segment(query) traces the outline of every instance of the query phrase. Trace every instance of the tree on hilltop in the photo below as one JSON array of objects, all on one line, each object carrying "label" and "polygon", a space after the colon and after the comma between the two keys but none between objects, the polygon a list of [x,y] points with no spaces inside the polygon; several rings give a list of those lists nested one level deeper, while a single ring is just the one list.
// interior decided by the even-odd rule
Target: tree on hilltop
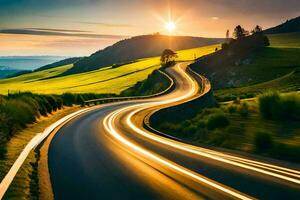
[{"label": "tree on hilltop", "polygon": [[178,57],[176,52],[175,52],[170,49],[165,49],[162,53],[160,60],[163,66],[164,65],[171,63],[169,62],[173,62],[176,60],[174,59]]},{"label": "tree on hilltop", "polygon": [[242,29],[241,25],[239,25],[235,27],[233,34],[236,39],[244,38],[245,37],[249,35],[249,32],[243,28]]},{"label": "tree on hilltop", "polygon": [[251,32],[252,34],[261,33],[263,31],[261,26],[257,25],[255,27]]}]

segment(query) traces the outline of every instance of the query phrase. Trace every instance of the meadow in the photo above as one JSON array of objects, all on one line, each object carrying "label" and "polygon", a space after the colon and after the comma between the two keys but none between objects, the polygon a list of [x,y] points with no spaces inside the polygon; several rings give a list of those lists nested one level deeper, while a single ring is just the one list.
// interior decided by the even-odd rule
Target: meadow
[{"label": "meadow", "polygon": [[[143,80],[156,69],[160,68],[160,57],[153,57],[138,60],[135,62],[117,67],[109,66],[97,70],[65,76],[57,76],[59,75],[72,67],[72,65],[68,65],[46,70],[23,75],[17,77],[1,80],[0,81],[0,94],[6,94],[9,92],[22,92],[29,91],[34,93],[47,94],[61,94],[66,92],[77,93],[87,93],[91,92],[96,93],[113,93],[118,94],[122,91],[132,86],[139,81]],[[195,56],[198,57],[214,52],[216,48],[220,48],[220,45],[212,45],[203,47],[179,51],[177,60],[193,60]]]},{"label": "meadow", "polygon": [[289,33],[277,34],[273,34],[267,35],[270,41],[272,47],[280,47],[296,48],[300,48],[300,32],[295,32],[293,33]]}]

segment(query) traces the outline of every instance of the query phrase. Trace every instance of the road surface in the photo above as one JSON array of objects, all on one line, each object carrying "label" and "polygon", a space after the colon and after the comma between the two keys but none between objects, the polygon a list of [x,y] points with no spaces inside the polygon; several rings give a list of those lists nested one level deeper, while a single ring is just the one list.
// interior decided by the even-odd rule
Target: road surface
[{"label": "road surface", "polygon": [[[180,103],[199,96],[198,84],[186,72],[187,63],[181,63],[167,70],[168,74],[174,79],[176,88],[171,93],[150,99],[112,103],[100,106],[91,111],[77,117],[66,124],[57,132],[50,145],[48,158],[50,175],[55,199],[200,199],[300,199],[300,173],[299,169],[262,162],[258,160],[252,160],[239,156],[193,146],[156,135],[142,128],[143,119],[148,113],[160,108]],[[203,93],[209,92],[210,86],[208,82]]]}]

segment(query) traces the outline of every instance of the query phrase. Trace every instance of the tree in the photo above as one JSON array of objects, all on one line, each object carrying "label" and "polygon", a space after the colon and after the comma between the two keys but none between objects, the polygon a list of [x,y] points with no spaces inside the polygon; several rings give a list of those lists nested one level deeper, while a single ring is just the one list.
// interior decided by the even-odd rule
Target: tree
[{"label": "tree", "polygon": [[177,53],[176,53],[170,49],[165,49],[162,54],[160,60],[163,65],[165,65],[175,60],[176,57],[177,59]]},{"label": "tree", "polygon": [[251,32],[252,34],[261,33],[263,31],[261,26],[257,25],[256,26]]},{"label": "tree", "polygon": [[226,39],[228,40],[230,36],[228,35],[230,35],[230,31],[228,29],[226,32]]},{"label": "tree", "polygon": [[234,32],[233,34],[236,39],[239,39],[245,37],[249,35],[249,32],[247,31],[239,25],[235,27]]}]

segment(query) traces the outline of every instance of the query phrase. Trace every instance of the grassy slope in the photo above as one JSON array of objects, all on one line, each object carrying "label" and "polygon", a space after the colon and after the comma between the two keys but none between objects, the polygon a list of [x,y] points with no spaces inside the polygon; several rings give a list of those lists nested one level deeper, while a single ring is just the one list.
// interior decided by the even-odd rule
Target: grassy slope
[{"label": "grassy slope", "polygon": [[299,72],[300,64],[300,33],[290,33],[288,34],[280,34],[268,35],[271,44],[270,47],[266,47],[258,51],[253,55],[249,57],[251,63],[235,67],[239,69],[236,70],[236,76],[243,80],[238,88],[217,90],[215,94],[220,97],[233,94],[234,95],[238,95],[248,93],[260,93],[269,90],[279,90],[284,92],[298,90],[300,87],[300,76]]},{"label": "grassy slope", "polygon": [[[295,160],[299,161],[293,152],[297,152],[300,147],[299,132],[300,134],[300,125],[299,121],[293,120],[268,120],[263,118],[259,111],[258,98],[254,98],[246,100],[224,103],[217,107],[204,109],[195,116],[179,123],[162,122],[162,124],[158,125],[157,129],[161,131],[197,144],[228,148],[252,153],[255,152],[255,136],[257,132],[262,132],[270,134],[277,149],[271,149],[270,152],[262,152],[263,155],[274,157],[287,160]],[[244,87],[216,90],[215,94],[219,97],[233,94],[237,95],[248,93],[262,93],[268,90],[294,91],[300,89],[300,34],[288,34],[272,35],[270,38],[271,46],[264,48],[247,58],[251,61],[249,63],[235,66],[229,66],[225,70],[236,73],[233,77],[236,80],[240,79],[244,80]],[[215,122],[214,129],[210,128],[208,122],[212,119],[214,115],[222,115],[229,120],[229,124],[223,127],[219,127],[222,121]],[[277,145],[285,144],[286,148]],[[220,79],[225,73],[221,74]],[[246,106],[243,105],[247,102]]]},{"label": "grassy slope", "polygon": [[275,34],[271,34],[267,36],[269,37],[271,44],[271,46],[276,47],[281,47],[296,48],[300,48],[300,32],[296,32],[295,33],[291,33]]},{"label": "grassy slope", "polygon": [[[38,123],[33,123],[35,124],[30,125],[10,140],[7,145],[7,152],[6,159],[0,161],[0,176],[1,180],[7,172],[25,146],[36,134],[41,132],[47,127],[64,116],[65,116],[79,109],[79,107],[67,107],[64,109],[58,111],[47,117],[42,117],[38,119]],[[30,191],[30,179],[29,175],[32,173],[32,169],[31,162],[37,162],[33,151],[30,154],[17,174],[17,175],[5,196],[5,199],[29,199]]]},{"label": "grassy slope", "polygon": [[[68,65],[33,73],[28,74],[13,78],[1,80],[0,83],[0,94],[6,94],[8,90],[13,91],[29,91],[37,93],[50,94],[54,93],[59,94],[66,92],[72,92],[77,93],[84,92],[107,93],[119,93],[123,90],[133,85],[137,82],[146,79],[149,74],[154,70],[160,67],[159,57],[155,57],[138,60],[137,62],[121,66],[116,68],[108,67],[93,71],[77,74],[60,77],[53,77],[60,74],[72,67],[72,65]],[[194,59],[194,56],[198,57],[213,52],[218,45],[211,45],[211,46],[179,51],[178,54],[178,60],[190,60]]]},{"label": "grassy slope", "polygon": [[[300,125],[299,121],[287,120],[267,120],[262,117],[259,111],[258,98],[252,98],[254,99],[244,100],[236,103],[232,102],[223,103],[218,107],[204,109],[192,118],[175,124],[164,122],[158,128],[158,130],[194,143],[201,145],[208,145],[212,147],[222,147],[251,153],[255,153],[255,148],[254,139],[257,132],[262,132],[270,134],[274,142],[278,144],[284,144],[290,147],[300,148],[300,138],[299,133],[300,129]],[[208,120],[214,115],[222,113],[229,121],[229,125],[222,127],[216,127],[213,129],[208,128]],[[243,115],[244,111],[241,111],[245,102],[247,105],[247,115]],[[280,159],[287,160],[294,160],[297,158],[285,157],[280,157]],[[279,155],[270,154],[265,154],[265,155],[278,158]]]}]

